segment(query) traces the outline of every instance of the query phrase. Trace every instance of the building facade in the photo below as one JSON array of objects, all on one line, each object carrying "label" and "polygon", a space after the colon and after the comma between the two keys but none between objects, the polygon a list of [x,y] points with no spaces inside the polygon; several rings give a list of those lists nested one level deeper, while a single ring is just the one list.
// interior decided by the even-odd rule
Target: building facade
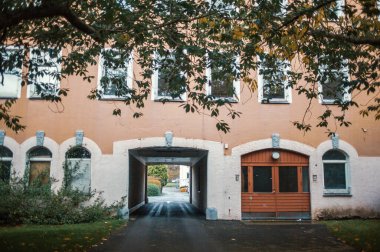
[{"label": "building facade", "polygon": [[[205,212],[212,212],[220,219],[265,218],[319,218],[325,216],[358,216],[369,217],[378,216],[380,211],[380,126],[373,118],[362,118],[359,114],[360,109],[353,108],[346,114],[352,126],[345,128],[338,127],[333,137],[328,136],[325,129],[315,128],[305,134],[294,127],[292,122],[302,119],[308,100],[284,85],[278,89],[266,89],[264,79],[257,73],[252,74],[258,81],[258,89],[253,93],[239,80],[218,80],[214,86],[210,84],[205,92],[231,100],[236,110],[242,112],[241,118],[230,120],[221,115],[231,126],[231,132],[226,134],[217,131],[214,119],[204,114],[185,113],[179,106],[187,98],[185,93],[181,99],[162,104],[159,99],[167,96],[159,70],[152,75],[152,96],[145,103],[142,118],[132,118],[134,108],[124,106],[112,87],[105,91],[103,99],[91,100],[86,98],[92,89],[99,88],[100,79],[109,73],[99,58],[99,64],[88,69],[97,79],[91,83],[86,83],[78,76],[71,76],[54,84],[70,90],[69,95],[63,98],[62,103],[54,104],[41,100],[30,85],[21,87],[19,75],[24,69],[8,74],[0,91],[0,98],[16,98],[17,102],[11,112],[22,117],[22,122],[28,128],[17,134],[0,124],[1,161],[8,170],[2,173],[3,179],[13,174],[27,177],[31,181],[43,172],[56,179],[51,185],[56,191],[62,184],[64,173],[63,165],[78,164],[81,172],[74,186],[82,190],[97,190],[108,204],[126,198],[124,211],[125,215],[146,203],[146,165],[162,163],[190,165],[190,202]],[[307,115],[310,123],[316,125],[316,115],[320,115],[328,105],[333,111],[339,109],[333,104],[334,94],[321,92],[324,96],[312,103],[312,114]],[[139,67],[131,61],[126,69],[122,69],[127,75],[126,85],[133,87],[133,80],[139,79]],[[123,110],[121,116],[112,116],[112,110],[119,107]],[[204,69],[212,84],[212,69]],[[368,98],[361,94],[356,101],[365,103]]]}]

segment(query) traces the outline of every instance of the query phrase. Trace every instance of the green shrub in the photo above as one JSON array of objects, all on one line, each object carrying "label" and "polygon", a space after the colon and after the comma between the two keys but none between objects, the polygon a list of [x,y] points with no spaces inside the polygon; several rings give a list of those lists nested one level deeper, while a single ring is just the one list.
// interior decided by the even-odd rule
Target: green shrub
[{"label": "green shrub", "polygon": [[168,180],[168,172],[167,170],[168,166],[166,165],[150,165],[152,166],[148,166],[148,170],[147,175],[155,177],[160,178],[161,183],[161,187],[165,186],[167,184]]},{"label": "green shrub", "polygon": [[160,189],[157,185],[153,184],[148,184],[147,187],[147,192],[148,196],[159,196],[160,194]]},{"label": "green shrub", "polygon": [[50,185],[34,186],[26,184],[24,179],[16,178],[7,183],[0,181],[0,224],[69,224],[91,222],[110,218],[113,213],[118,212],[114,210],[120,205],[106,206],[100,198],[93,199],[95,192],[87,193],[63,187],[55,193],[50,189]]}]

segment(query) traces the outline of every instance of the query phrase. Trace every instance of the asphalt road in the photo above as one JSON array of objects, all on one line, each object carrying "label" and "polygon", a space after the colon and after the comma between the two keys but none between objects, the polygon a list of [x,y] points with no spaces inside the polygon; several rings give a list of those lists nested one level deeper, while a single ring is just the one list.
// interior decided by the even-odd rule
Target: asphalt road
[{"label": "asphalt road", "polygon": [[90,251],[98,251],[167,252],[174,251],[178,252],[203,251],[212,252],[237,251],[241,252],[250,251],[338,251],[346,252],[356,251],[332,237],[323,225],[304,223],[272,223],[232,221],[207,221],[203,215],[194,207],[186,202],[157,202],[145,205],[132,215],[126,228],[111,236],[109,240],[95,247]]}]

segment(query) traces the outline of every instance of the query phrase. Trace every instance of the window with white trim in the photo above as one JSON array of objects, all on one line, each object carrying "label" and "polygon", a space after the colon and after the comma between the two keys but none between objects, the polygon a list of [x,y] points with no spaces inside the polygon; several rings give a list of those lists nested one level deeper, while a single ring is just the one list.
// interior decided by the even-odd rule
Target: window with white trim
[{"label": "window with white trim", "polygon": [[350,95],[349,95],[347,86],[345,85],[349,80],[349,73],[347,63],[347,61],[343,61],[340,63],[340,67],[336,68],[328,67],[325,65],[320,65],[319,68],[319,87],[318,85],[319,91],[319,99],[320,103],[325,104],[336,104],[345,101],[350,100]]},{"label": "window with white trim", "polygon": [[132,88],[133,76],[133,62],[132,53],[128,53],[122,52],[116,49],[111,48],[107,48],[102,51],[100,57],[99,68],[98,75],[99,73],[98,82],[98,90],[100,91],[102,99],[122,99],[129,96]]},{"label": "window with white trim", "polygon": [[322,156],[323,166],[324,190],[324,194],[351,194],[350,175],[349,164],[349,160],[346,154],[339,150],[329,150]]},{"label": "window with white trim", "polygon": [[42,146],[37,146],[30,150],[28,154],[29,176],[29,184],[33,186],[39,186],[48,185],[50,182],[50,169],[52,157],[52,155],[51,151],[46,148]]},{"label": "window with white trim", "polygon": [[28,98],[42,98],[49,95],[56,96],[59,90],[61,77],[61,50],[53,49],[49,48],[49,49],[32,48],[30,54],[30,61],[28,77],[29,77],[28,92]]},{"label": "window with white trim", "polygon": [[91,153],[85,148],[80,146],[76,146],[68,150],[66,154],[66,163],[67,167],[66,168],[68,173],[65,178],[65,186],[71,187],[71,189],[78,190],[86,193],[90,193],[91,177]]},{"label": "window with white trim", "polygon": [[288,84],[288,73],[287,73],[290,69],[290,64],[286,61],[282,61],[275,58],[265,55],[258,59],[260,62],[258,73],[258,101],[262,103],[292,103],[292,98],[291,93],[292,89]]},{"label": "window with white trim", "polygon": [[4,146],[0,146],[0,182],[4,182],[7,183],[10,181],[11,169],[13,154],[11,150]]},{"label": "window with white trim", "polygon": [[240,80],[236,78],[239,72],[238,65],[239,67],[239,57],[235,55],[228,53],[210,53],[206,56],[208,61],[208,66],[206,70],[206,75],[207,79],[206,90],[207,95],[213,96],[216,99],[227,99],[231,101],[238,101],[240,97]]},{"label": "window with white trim", "polygon": [[169,51],[165,55],[161,55],[156,52],[154,55],[155,64],[154,71],[152,77],[152,100],[163,100],[163,99],[171,101],[181,101],[186,99],[186,86],[187,84],[186,75],[181,69],[181,62],[180,58],[185,56],[187,52],[180,52]]},{"label": "window with white trim", "polygon": [[4,71],[0,76],[0,98],[19,98],[21,93],[22,71],[22,58],[23,50],[18,47],[0,47],[0,52],[1,62],[0,60],[1,67]]}]

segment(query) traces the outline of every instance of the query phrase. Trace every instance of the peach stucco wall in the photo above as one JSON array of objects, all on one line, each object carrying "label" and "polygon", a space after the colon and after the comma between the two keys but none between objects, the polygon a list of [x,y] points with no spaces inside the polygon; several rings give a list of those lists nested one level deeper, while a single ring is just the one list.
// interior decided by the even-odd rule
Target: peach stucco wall
[{"label": "peach stucco wall", "polygon": [[[301,142],[316,147],[322,142],[328,139],[326,129],[314,128],[309,132],[305,134],[294,127],[290,121],[301,121],[307,102],[305,98],[297,95],[293,90],[292,104],[258,104],[257,92],[252,93],[241,83],[241,94],[240,101],[234,104],[235,108],[242,113],[240,118],[233,120],[227,119],[232,131],[226,135],[215,128],[216,120],[206,115],[186,113],[179,106],[180,102],[171,102],[164,104],[153,101],[149,98],[145,103],[145,108],[141,110],[144,116],[136,120],[132,116],[137,109],[133,107],[126,107],[121,101],[89,100],[87,96],[91,89],[97,86],[97,66],[92,66],[88,69],[95,77],[92,83],[84,82],[81,77],[71,76],[61,81],[61,86],[70,90],[68,96],[63,98],[62,104],[55,104],[39,100],[31,100],[26,98],[26,87],[23,87],[21,97],[13,108],[11,113],[22,116],[21,122],[28,126],[24,131],[16,134],[1,124],[0,129],[6,130],[6,135],[13,138],[19,143],[35,135],[36,130],[44,130],[46,136],[60,143],[74,136],[76,130],[82,129],[86,137],[96,142],[104,154],[112,154],[112,146],[114,141],[152,137],[162,137],[167,130],[173,131],[175,137],[209,140],[228,144],[229,148],[226,152],[228,156],[233,147],[249,142],[270,137],[272,133],[280,133],[281,138]],[[380,156],[380,132],[379,121],[375,121],[372,117],[363,119],[358,112],[360,108],[351,110],[346,114],[353,125],[348,128],[338,128],[337,131],[342,139],[353,145],[361,156]],[[307,114],[306,119],[313,125],[317,124],[315,118],[321,114],[325,107],[314,100],[311,108],[312,112]],[[122,109],[122,117],[112,116],[113,109],[118,107]],[[360,104],[365,104],[369,97],[363,96],[358,98]],[[138,70],[136,66],[133,73],[137,74]],[[219,119],[223,119],[223,112]],[[329,106],[335,110],[335,106]]]}]

